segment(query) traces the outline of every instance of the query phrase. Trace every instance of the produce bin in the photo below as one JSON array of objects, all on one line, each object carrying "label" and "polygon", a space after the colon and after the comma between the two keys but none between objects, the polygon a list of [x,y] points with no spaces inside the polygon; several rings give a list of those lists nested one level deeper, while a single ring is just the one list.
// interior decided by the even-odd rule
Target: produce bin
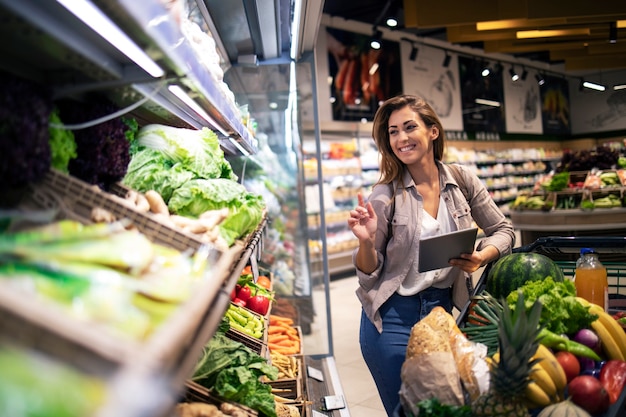
[{"label": "produce bin", "polygon": [[[609,288],[609,312],[614,313],[620,310],[626,310],[626,237],[611,236],[569,237],[553,236],[555,237],[542,237],[527,245],[519,247],[513,249],[513,253],[534,252],[547,256],[555,262],[562,270],[566,279],[574,277],[576,260],[580,257],[580,248],[593,248],[599,255],[600,260],[607,269]],[[600,417],[620,417],[626,415],[626,388],[621,394],[618,400]],[[485,289],[488,275],[493,263],[489,263],[484,269],[477,283],[472,295],[479,294]],[[461,328],[467,320],[471,301],[461,311],[456,321]],[[401,410],[398,410],[398,417],[402,416]]]}]

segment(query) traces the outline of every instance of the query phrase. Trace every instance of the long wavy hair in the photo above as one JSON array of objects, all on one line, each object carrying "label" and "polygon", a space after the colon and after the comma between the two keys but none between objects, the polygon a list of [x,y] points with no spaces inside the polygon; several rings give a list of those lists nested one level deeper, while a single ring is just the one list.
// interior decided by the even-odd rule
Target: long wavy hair
[{"label": "long wavy hair", "polygon": [[445,135],[441,121],[433,109],[423,98],[412,95],[401,95],[386,100],[377,111],[374,117],[373,124],[373,137],[377,147],[381,155],[380,166],[380,178],[379,183],[386,184],[390,183],[395,179],[401,180],[404,164],[398,159],[391,148],[388,129],[391,113],[407,106],[412,110],[419,115],[425,125],[430,128],[434,126],[438,128],[439,134],[438,138],[433,141],[434,161],[441,161],[443,156],[444,150]]}]

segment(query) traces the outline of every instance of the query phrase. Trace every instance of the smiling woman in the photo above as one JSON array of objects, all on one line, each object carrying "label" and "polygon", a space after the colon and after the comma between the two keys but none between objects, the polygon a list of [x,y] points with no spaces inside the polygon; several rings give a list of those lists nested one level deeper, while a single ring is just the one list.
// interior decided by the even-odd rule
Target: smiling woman
[{"label": "smiling woman", "polygon": [[[407,344],[412,327],[438,306],[451,313],[454,304],[459,307],[469,302],[468,286],[470,274],[482,266],[510,252],[514,242],[514,232],[511,224],[497,207],[481,180],[464,166],[457,165],[453,168],[442,163],[445,135],[441,121],[430,105],[422,97],[403,95],[386,100],[375,114],[373,126],[373,136],[380,153],[381,180],[375,185],[367,202],[359,194],[359,204],[350,213],[348,224],[360,243],[353,256],[359,283],[357,295],[363,307],[360,331],[360,343],[363,356],[376,384],[387,414],[391,416],[398,405],[402,366],[405,360]],[[487,233],[477,248],[449,261],[449,267],[419,273],[419,252],[421,239],[473,227],[474,222]]]}]

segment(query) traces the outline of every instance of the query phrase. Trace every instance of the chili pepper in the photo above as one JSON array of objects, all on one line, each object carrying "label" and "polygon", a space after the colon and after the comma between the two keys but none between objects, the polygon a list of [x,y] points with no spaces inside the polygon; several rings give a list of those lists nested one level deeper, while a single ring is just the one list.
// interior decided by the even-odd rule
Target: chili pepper
[{"label": "chili pepper", "polygon": [[626,362],[614,359],[606,362],[600,372],[600,381],[608,393],[611,404],[615,403],[626,385]]},{"label": "chili pepper", "polygon": [[602,359],[592,349],[580,343],[576,342],[552,332],[544,328],[542,328],[538,336],[539,342],[545,346],[558,350],[562,350],[575,354],[573,355],[589,358],[598,361]]}]

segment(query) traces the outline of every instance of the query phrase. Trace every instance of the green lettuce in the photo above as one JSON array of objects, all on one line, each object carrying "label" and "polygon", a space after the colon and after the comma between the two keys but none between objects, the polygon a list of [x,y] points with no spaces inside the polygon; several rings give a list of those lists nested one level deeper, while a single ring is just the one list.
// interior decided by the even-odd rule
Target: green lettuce
[{"label": "green lettuce", "polygon": [[196,178],[196,174],[186,169],[182,163],[173,163],[167,159],[165,154],[155,150],[147,148],[144,148],[136,152],[131,160],[127,173],[121,183],[133,189],[141,192],[145,192],[149,190],[154,190],[158,192],[166,202],[168,201],[174,191],[190,180]]},{"label": "green lettuce", "polygon": [[139,145],[162,152],[166,159],[174,163],[179,163],[186,169],[192,172],[199,178],[223,178],[236,179],[231,167],[225,159],[216,134],[211,130],[205,127],[199,130],[178,128],[157,124],[152,124],[144,127],[136,134]]},{"label": "green lettuce", "polygon": [[265,204],[262,197],[248,192],[244,186],[232,180],[220,178],[216,179],[193,179],[174,191],[168,203],[170,212],[189,217],[198,217],[206,211],[229,208],[229,215],[219,226],[221,235],[230,246],[235,240],[252,232],[261,221]]},{"label": "green lettuce", "polygon": [[506,302],[514,310],[520,289],[525,299],[525,307],[527,311],[531,308],[537,298],[543,306],[541,313],[540,324],[556,334],[572,334],[582,328],[588,328],[597,317],[589,312],[589,307],[584,306],[576,300],[576,289],[574,283],[567,279],[562,282],[557,282],[548,276],[544,280],[532,281],[526,283],[516,291],[512,291],[508,296]]}]

